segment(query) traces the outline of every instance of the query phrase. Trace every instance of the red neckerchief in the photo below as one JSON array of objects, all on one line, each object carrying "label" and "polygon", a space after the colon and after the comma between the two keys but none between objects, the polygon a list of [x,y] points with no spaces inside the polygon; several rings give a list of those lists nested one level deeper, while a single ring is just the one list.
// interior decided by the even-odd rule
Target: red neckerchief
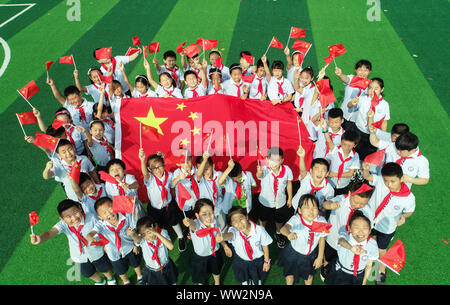
[{"label": "red neckerchief", "polygon": [[[332,142],[336,136],[340,135],[344,132],[344,129],[341,128],[342,132],[341,134],[339,132],[335,134],[334,132],[333,134],[331,128],[328,132]],[[325,156],[328,154],[329,150],[329,146],[327,141],[325,140],[326,149]]]},{"label": "red neckerchief", "polygon": [[[150,246],[153,250],[152,260],[155,260],[160,267],[161,272],[162,274],[163,270],[158,254],[158,250],[161,244],[162,243],[160,239],[156,237],[156,241],[157,240],[155,245],[154,246],[151,242],[147,241],[148,246]],[[157,228],[157,231],[160,235],[161,233],[161,228]]]},{"label": "red neckerchief", "polygon": [[[106,90],[105,90],[104,94],[105,98],[105,100],[109,101],[109,96]],[[97,86],[95,82],[92,83],[96,89],[100,92],[100,90],[98,86]]]},{"label": "red neckerchief", "polygon": [[179,68],[176,64],[174,67],[174,69],[168,68],[166,64],[164,65],[167,70],[171,72],[171,74],[172,78],[175,80],[176,83],[178,81],[178,77],[176,72],[177,72]]},{"label": "red neckerchief", "polygon": [[401,197],[407,197],[411,193],[410,190],[407,185],[403,182],[401,184],[401,189],[397,192],[389,192],[385,197],[381,203],[376,210],[374,219],[376,219],[379,215],[381,212],[389,202],[392,197],[392,196]]},{"label": "red neckerchief", "polygon": [[309,240],[308,238],[309,249],[306,255],[309,255],[311,251],[312,246],[314,242],[314,237],[315,233],[311,231],[311,225],[306,224],[306,223],[303,219],[302,215],[298,213],[298,214],[303,225],[309,229]]},{"label": "red neckerchief", "polygon": [[191,183],[191,187],[197,199],[199,198],[199,191],[198,184],[195,178],[191,173],[190,175],[189,175],[184,178],[189,179],[190,179]]},{"label": "red neckerchief", "polygon": [[258,86],[258,90],[257,93],[261,93],[261,96],[265,95],[263,93],[263,89],[262,82],[263,78],[260,78],[256,77],[256,78],[259,82]]},{"label": "red neckerchief", "polygon": [[[115,73],[117,62],[115,58],[113,57],[111,58],[112,70],[113,74]],[[108,71],[108,67],[104,64],[102,64],[103,69],[106,71]]]},{"label": "red neckerchief", "polygon": [[74,147],[74,148],[76,152],[76,146],[75,142],[72,137],[72,134],[75,128],[75,127],[72,126],[67,132],[66,130],[66,134],[69,140]]},{"label": "red neckerchief", "polygon": [[282,96],[283,98],[284,96],[284,91],[282,87],[282,86],[284,83],[284,78],[282,78],[283,80],[280,84],[278,81],[276,82],[278,86],[278,94]]},{"label": "red neckerchief", "polygon": [[383,99],[382,95],[379,99],[378,97],[375,92],[374,92],[373,96],[371,100],[371,108],[374,113],[375,113],[375,107],[378,106],[378,105]]},{"label": "red neckerchief", "polygon": [[276,200],[278,189],[278,179],[284,177],[285,171],[286,171],[284,166],[282,164],[281,167],[280,171],[278,175],[275,175],[272,171],[271,173],[274,179],[273,185],[274,197],[274,202],[276,202]]},{"label": "red neckerchief", "polygon": [[216,185],[215,182],[217,178],[216,176],[215,178],[214,178],[210,180],[208,178],[208,181],[212,182],[213,196],[213,200],[214,204],[215,204],[218,198],[219,194],[218,195],[218,190]]},{"label": "red neckerchief", "polygon": [[103,146],[105,146],[112,159],[114,158],[114,152],[107,140],[104,137],[104,141],[99,141],[98,143]]},{"label": "red neckerchief", "polygon": [[[172,85],[169,89],[169,90],[167,90],[163,87],[162,87],[165,92],[170,96],[172,96],[173,93],[175,89]],[[172,89],[171,91],[170,89],[171,87]]]},{"label": "red neckerchief", "polygon": [[241,95],[240,88],[244,83],[243,82],[239,84],[239,85],[234,83],[234,84],[237,88],[237,97],[240,97]]},{"label": "red neckerchief", "polygon": [[116,229],[112,226],[106,225],[113,233],[114,231],[115,237],[115,243],[119,250],[120,251],[122,245],[121,244],[121,239],[119,235],[120,230],[122,229],[125,223],[126,219],[126,218],[122,220],[117,227],[117,229]]},{"label": "red neckerchief", "polygon": [[212,227],[210,228],[206,228],[200,229],[195,232],[197,236],[201,238],[209,235],[209,236],[211,240],[211,251],[213,256],[216,256],[215,252],[216,240],[213,234],[213,232],[220,232],[220,229],[216,227]]},{"label": "red neckerchief", "polygon": [[235,192],[236,196],[236,198],[239,202],[242,196],[242,186],[243,180],[240,181],[242,182],[238,182],[238,181],[233,179],[233,180],[236,184]]},{"label": "red neckerchief", "polygon": [[[244,244],[246,252],[250,260],[254,259],[253,258],[253,250],[249,241],[248,241],[251,236],[252,235],[248,235],[246,238],[242,232],[238,231],[243,240],[244,240]],[[256,231],[256,225],[254,222],[250,221],[254,227]]]},{"label": "red neckerchief", "polygon": [[113,121],[109,119],[104,119],[103,121],[111,125],[111,126],[115,131],[115,125]]},{"label": "red neckerchief", "polygon": [[[119,193],[119,195],[124,196],[126,195],[124,190],[120,185],[118,182],[116,185],[118,189]],[[124,176],[123,181],[123,183],[126,183],[126,176]]]},{"label": "red neckerchief", "polygon": [[[398,159],[397,159],[396,163],[400,165],[401,166],[403,164],[404,160],[408,159],[412,159],[415,157],[411,156],[408,156],[410,157],[401,157]],[[419,149],[417,156],[417,157],[422,155]]]},{"label": "red neckerchief", "polygon": [[344,168],[345,163],[351,160],[353,157],[355,153],[355,152],[352,148],[353,156],[351,155],[344,160],[343,156],[339,150],[340,148],[341,150],[341,146],[338,146],[338,156],[341,162],[341,163],[338,169],[338,184],[342,176]]},{"label": "red neckerchief", "polygon": [[99,199],[102,194],[103,190],[103,187],[100,187],[99,191],[98,191],[96,196],[87,195],[89,196],[89,197],[95,201]]},{"label": "red neckerchief", "polygon": [[84,111],[83,107],[79,106],[81,107],[74,107],[79,111],[80,115],[80,119],[84,121],[86,121],[86,115]]},{"label": "red neckerchief", "polygon": [[[165,178],[163,184],[158,177],[154,176],[156,183],[161,189],[161,198],[163,205],[164,203],[164,202],[168,200],[168,192],[165,186],[166,186],[168,180],[168,176],[169,176],[167,171],[164,171]],[[168,208],[168,204],[166,208],[167,210]]]},{"label": "red neckerchief", "polygon": [[[357,277],[357,273],[359,266],[360,259],[360,255],[354,254],[353,259],[353,274],[356,278]],[[366,241],[367,243],[370,239],[370,236],[369,236]],[[363,246],[361,244],[357,244],[361,247]]]},{"label": "red neckerchief", "polygon": [[222,88],[215,89],[217,88],[213,87],[214,91],[214,94],[218,94],[218,93]]},{"label": "red neckerchief", "polygon": [[196,85],[195,89],[190,89],[191,93],[192,91],[193,97],[194,98],[200,97],[199,96],[199,94],[197,92],[197,87]]},{"label": "red neckerchief", "polygon": [[[83,226],[81,223],[76,230],[74,226],[68,226],[69,230],[73,233],[74,233],[78,240],[80,255],[82,252],[82,248],[84,243],[84,246],[88,246],[88,242],[80,233],[80,232],[83,227]],[[83,220],[85,220],[85,215],[83,212],[82,215]]]},{"label": "red neckerchief", "polygon": [[327,185],[328,181],[325,177],[325,185],[321,186],[315,187],[312,182],[312,178],[310,179],[310,183],[311,189],[310,194],[313,195],[317,192],[324,188]]}]

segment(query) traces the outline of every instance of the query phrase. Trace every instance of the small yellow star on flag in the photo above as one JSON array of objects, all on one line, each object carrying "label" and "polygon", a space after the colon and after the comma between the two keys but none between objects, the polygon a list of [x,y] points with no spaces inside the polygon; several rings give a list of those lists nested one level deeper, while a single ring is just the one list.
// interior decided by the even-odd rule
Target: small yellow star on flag
[{"label": "small yellow star on flag", "polygon": [[190,143],[186,137],[184,140],[183,138],[180,142],[180,145],[187,147],[188,143]]},{"label": "small yellow star on flag", "polygon": [[160,126],[163,122],[167,120],[169,118],[161,118],[155,117],[152,107],[151,106],[146,117],[134,117],[135,119],[139,121],[144,125],[155,128],[158,132],[159,134],[164,135]]},{"label": "small yellow star on flag", "polygon": [[198,118],[197,113],[198,112],[190,112],[190,114],[191,115],[187,116],[193,120],[197,118]]},{"label": "small yellow star on flag", "polygon": [[185,102],[181,102],[181,104],[177,104],[177,106],[176,110],[180,109],[182,112],[184,108],[187,107],[184,103]]},{"label": "small yellow star on flag", "polygon": [[200,134],[200,131],[201,129],[194,126],[194,130],[193,128],[191,131],[193,135]]}]

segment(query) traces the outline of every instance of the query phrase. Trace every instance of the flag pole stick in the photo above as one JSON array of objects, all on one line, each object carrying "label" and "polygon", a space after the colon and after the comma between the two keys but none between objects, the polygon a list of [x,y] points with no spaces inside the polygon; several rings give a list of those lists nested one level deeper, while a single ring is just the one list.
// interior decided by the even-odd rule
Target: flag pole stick
[{"label": "flag pole stick", "polygon": [[16,90],[25,100],[29,105],[31,108],[36,108],[28,101],[29,100],[25,98],[19,90]]},{"label": "flag pole stick", "polygon": [[392,271],[398,275],[400,275],[398,272],[386,264],[381,261],[382,260],[377,259],[377,261],[381,263],[387,267]]},{"label": "flag pole stick", "polygon": [[290,31],[290,32],[288,40],[286,44],[286,46],[287,48],[290,40],[290,38],[292,31],[292,25]]},{"label": "flag pole stick", "polygon": [[205,46],[204,39],[202,40],[203,44],[203,50],[204,60],[206,60],[206,55]]},{"label": "flag pole stick", "polygon": [[23,127],[23,125],[22,125],[18,116],[16,112],[16,116],[18,120],[20,125],[25,137],[27,137],[27,136]]},{"label": "flag pole stick", "polygon": [[31,232],[34,236],[33,226],[29,226],[31,227]]},{"label": "flag pole stick", "polygon": [[232,155],[231,148],[229,140],[228,132],[227,134],[227,142],[230,155],[230,159],[232,159]]},{"label": "flag pole stick", "polygon": [[333,60],[333,61],[335,65],[336,69],[337,67],[337,65],[335,61],[335,57]]},{"label": "flag pole stick", "polygon": [[266,50],[263,56],[265,56],[267,53],[269,49],[273,39],[272,37],[271,43],[270,41],[269,45]]},{"label": "flag pole stick", "polygon": [[301,140],[301,134],[299,124],[299,119],[297,116],[297,124],[299,137],[299,141],[300,147],[302,145]]},{"label": "flag pole stick", "polygon": [[76,64],[74,58],[73,54],[71,54],[73,62],[74,62],[74,68],[77,70]]},{"label": "flag pole stick", "polygon": [[207,151],[209,154],[209,152],[211,141],[212,135],[213,133],[212,130],[209,138]]},{"label": "flag pole stick", "polygon": [[142,148],[142,122],[140,122],[140,148]]}]

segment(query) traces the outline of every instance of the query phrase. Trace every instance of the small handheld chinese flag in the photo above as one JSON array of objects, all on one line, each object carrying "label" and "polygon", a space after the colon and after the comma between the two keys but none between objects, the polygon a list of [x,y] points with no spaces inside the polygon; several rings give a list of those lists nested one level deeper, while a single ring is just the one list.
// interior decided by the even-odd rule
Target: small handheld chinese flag
[{"label": "small handheld chinese flag", "polygon": [[284,46],[280,43],[276,37],[273,37],[271,42],[269,46],[272,47],[280,49],[284,48],[282,47]]},{"label": "small handheld chinese flag", "polygon": [[296,40],[292,46],[292,48],[299,51],[305,55],[307,54],[312,45],[306,41]]},{"label": "small handheld chinese flag", "polygon": [[330,80],[325,78],[321,80],[317,82],[316,81],[316,86],[319,92],[319,98],[321,106],[323,109],[327,107],[330,103],[332,103],[336,101],[336,99],[332,90],[331,89],[330,84]]},{"label": "small handheld chinese flag", "polygon": [[289,38],[295,38],[293,39],[300,38],[304,38],[305,36],[305,29],[298,28],[294,27],[291,27],[290,36]]},{"label": "small handheld chinese flag", "polygon": [[47,72],[48,71],[50,67],[54,62],[55,61],[48,61],[45,63],[46,67]]},{"label": "small handheld chinese flag", "polygon": [[371,81],[368,79],[356,76],[353,76],[353,77],[350,83],[349,84],[350,87],[357,88],[363,90],[365,90],[369,85]]},{"label": "small handheld chinese flag", "polygon": [[337,57],[344,54],[346,51],[345,47],[341,44],[336,44],[328,47],[331,55],[332,53],[334,57]]},{"label": "small handheld chinese flag", "polygon": [[150,44],[149,43],[148,49],[148,53],[156,53],[154,52],[158,53],[159,51],[159,42],[155,42]]},{"label": "small handheld chinese flag", "polygon": [[259,148],[258,146],[257,148],[257,161],[259,166],[266,166],[268,165],[266,157],[264,156],[262,152]]},{"label": "small handheld chinese flag", "polygon": [[119,184],[119,182],[112,176],[104,171],[100,171],[98,172],[100,175],[100,179],[107,182],[114,184]]},{"label": "small handheld chinese flag", "polygon": [[113,213],[127,213],[131,214],[134,212],[135,198],[136,197],[130,197],[122,195],[118,195],[120,196],[113,196],[113,203],[112,205]]},{"label": "small handheld chinese flag", "polygon": [[255,78],[256,76],[256,74],[249,74],[251,75],[242,76],[242,80],[247,83],[251,84]]},{"label": "small handheld chinese flag", "polygon": [[59,142],[59,139],[46,134],[45,134],[38,132],[37,131],[33,142],[34,145],[43,147],[48,149],[52,151],[55,151],[57,146]]},{"label": "small handheld chinese flag", "polygon": [[72,179],[78,183],[79,183],[79,181],[81,170],[81,160],[78,161],[77,160],[71,168],[69,174]]},{"label": "small handheld chinese flag", "polygon": [[222,57],[218,57],[215,62],[216,62],[216,66],[219,70],[220,69],[222,68],[222,64],[223,60]]},{"label": "small handheld chinese flag", "polygon": [[178,194],[178,205],[181,211],[183,209],[186,202],[186,201],[190,200],[192,196],[183,184],[184,183],[179,183],[177,184]]},{"label": "small handheld chinese flag", "polygon": [[24,87],[19,90],[23,97],[27,100],[32,97],[32,96],[38,92],[39,92],[39,88],[34,81],[35,80],[32,80]]},{"label": "small handheld chinese flag", "polygon": [[242,53],[242,55],[247,62],[248,64],[253,65],[254,63],[254,57],[250,55],[245,55],[247,54]]},{"label": "small handheld chinese flag", "polygon": [[208,39],[198,38],[196,42],[197,45],[205,51],[208,50],[212,49],[218,46],[218,40],[212,40]]},{"label": "small handheld chinese flag", "polygon": [[102,48],[95,50],[95,56],[97,60],[106,59],[112,58],[111,57],[111,47],[107,47],[109,48]]},{"label": "small handheld chinese flag", "polygon": [[399,271],[404,267],[405,263],[405,251],[403,242],[401,240],[397,240],[378,261],[386,266],[398,275],[399,275]]},{"label": "small handheld chinese flag", "polygon": [[137,46],[141,44],[140,40],[137,35],[136,36],[132,38],[132,42],[134,46]]},{"label": "small handheld chinese flag", "polygon": [[33,112],[24,112],[22,113],[18,113],[16,114],[18,118],[21,125],[31,124],[33,123],[37,123],[37,119],[34,114]]},{"label": "small handheld chinese flag", "polygon": [[52,124],[51,126],[56,130],[65,125],[69,124],[71,123],[67,123],[61,120],[55,119]]},{"label": "small handheld chinese flag", "polygon": [[113,77],[111,74],[110,76],[106,76],[99,74],[99,76],[100,80],[104,83],[112,83],[113,79]]},{"label": "small handheld chinese flag", "polygon": [[129,56],[135,53],[139,52],[140,49],[138,48],[134,48],[130,47],[127,51],[125,55],[125,56]]},{"label": "small handheld chinese flag", "polygon": [[143,47],[144,57],[148,57],[148,53],[147,52],[148,46],[144,45]]},{"label": "small handheld chinese flag", "polygon": [[183,48],[187,42],[186,40],[185,42],[184,42],[180,44],[176,47],[176,52],[179,54],[185,49]]},{"label": "small handheld chinese flag", "polygon": [[67,64],[75,65],[75,63],[72,55],[70,55],[66,56],[60,57],[59,63],[62,64],[62,63]]},{"label": "small handheld chinese flag", "polygon": [[327,233],[331,232],[329,230],[332,226],[331,224],[324,222],[318,222],[314,221],[311,226],[311,232],[322,233]]},{"label": "small handheld chinese flag", "polygon": [[364,162],[372,164],[380,167],[384,159],[386,149],[382,149],[366,156],[366,157],[364,160]]},{"label": "small handheld chinese flag", "polygon": [[198,48],[196,44],[192,44],[188,46],[184,49],[186,55],[190,58],[191,58],[197,54],[200,53],[200,49]]},{"label": "small handheld chinese flag", "polygon": [[39,221],[39,217],[35,211],[31,211],[33,212],[29,213],[29,220],[32,233],[33,234],[34,234],[33,230],[33,226],[37,224]]}]

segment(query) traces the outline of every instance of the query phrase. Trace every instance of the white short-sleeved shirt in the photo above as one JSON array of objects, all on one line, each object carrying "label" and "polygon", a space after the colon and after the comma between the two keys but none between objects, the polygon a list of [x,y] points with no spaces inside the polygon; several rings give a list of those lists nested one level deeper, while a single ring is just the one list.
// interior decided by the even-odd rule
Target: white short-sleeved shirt
[{"label": "white short-sleeved shirt", "polygon": [[[219,184],[218,181],[222,173],[221,171],[217,171],[213,170],[213,179],[207,179],[203,176],[200,181],[198,181],[199,190],[200,198],[207,198],[211,200],[214,204],[214,211],[215,215],[220,215],[218,214],[224,213],[223,208],[223,201],[222,188]],[[214,182],[218,194],[214,197],[214,188],[213,184]]]},{"label": "white short-sleeved shirt", "polygon": [[[144,260],[147,266],[153,269],[159,269],[160,267],[156,260],[152,259],[154,251],[153,247],[152,247],[147,243],[151,243],[154,247],[158,243],[156,238],[152,241],[148,241],[144,239],[137,245],[141,247]],[[169,256],[167,247],[161,242],[157,250],[159,261],[160,259],[161,266],[165,266],[169,260]],[[161,229],[160,234],[164,237],[170,241],[171,239],[169,235],[167,230]]]},{"label": "white short-sleeved shirt", "polygon": [[81,155],[82,153],[85,149],[84,142],[87,138],[84,134],[75,129],[75,126],[71,126],[67,131],[66,129],[67,140],[71,141],[70,140],[71,137],[74,143],[70,143],[74,144],[75,151],[77,155]]},{"label": "white short-sleeved shirt", "polygon": [[[430,179],[429,168],[429,162],[427,158],[421,154],[420,150],[418,147],[416,151],[411,155],[411,159],[402,159],[401,166],[403,173],[413,178],[417,178],[415,177]],[[390,150],[386,149],[386,162],[395,162],[401,158],[397,153],[395,147],[395,143],[393,143],[393,149]],[[411,182],[406,183],[409,188],[411,188],[412,184]]]},{"label": "white short-sleeved shirt", "polygon": [[[67,172],[71,170],[72,165],[67,164],[63,159],[61,162],[55,163],[53,165],[52,171],[54,174],[54,179],[59,182],[63,182],[64,189],[68,198],[79,202],[78,198],[72,187],[70,179],[66,176]],[[76,156],[76,162],[81,161],[81,172],[88,173],[94,171],[94,167],[90,160],[86,156],[82,155],[80,156]]]},{"label": "white short-sleeved shirt", "polygon": [[183,98],[183,96],[181,90],[178,88],[176,87],[175,89],[172,85],[169,89],[164,88],[163,86],[159,85],[156,90],[156,93],[158,97],[164,97],[168,94],[172,97],[179,98]]},{"label": "white short-sleeved shirt", "polygon": [[203,96],[207,94],[207,89],[203,87],[203,84],[199,82],[195,88],[190,88],[188,85],[185,89],[184,94],[184,98],[191,98],[194,96],[194,92],[197,92],[198,96]]},{"label": "white short-sleeved shirt", "polygon": [[[311,185],[313,184],[311,175],[308,171],[302,180],[300,176],[299,179],[301,179],[300,187],[297,192],[294,196],[292,201],[292,205],[295,212],[297,210],[301,196],[305,194],[310,194],[312,189]],[[314,193],[314,195],[319,201],[319,209],[322,209],[323,203],[324,201],[334,197],[334,190],[332,186],[326,178],[325,178],[317,188],[322,188]]]},{"label": "white short-sleeved shirt", "polygon": [[[131,227],[133,230],[136,226],[136,223],[132,214],[128,214],[118,213],[118,225],[114,226],[108,222],[103,220],[100,220],[95,223],[93,230],[100,234],[101,234],[110,242],[106,245],[105,249],[108,256],[111,261],[116,261],[124,257],[132,251],[134,246],[134,243],[132,238],[126,234],[127,229]],[[114,228],[116,231],[120,225],[124,220],[124,224],[119,233],[119,237],[121,242],[121,246],[120,251],[116,244],[116,238],[115,233],[107,226]]]},{"label": "white short-sleeved shirt", "polygon": [[101,166],[106,166],[107,162],[110,160],[115,157],[114,155],[114,151],[111,147],[112,153],[109,152],[107,146],[100,144],[101,143],[108,145],[110,145],[104,137],[103,140],[104,141],[100,141],[93,137],[92,136],[93,144],[93,145],[89,147],[89,149],[93,155],[93,159],[94,158],[96,163]]},{"label": "white short-sleeved shirt", "polygon": [[[330,172],[338,173],[339,168],[343,162],[342,162],[339,156],[340,154],[345,162],[343,169],[343,173],[345,173],[352,169],[360,169],[360,161],[358,153],[353,150],[349,153],[349,155],[345,157],[342,148],[339,146],[335,146],[333,151],[329,152],[325,158],[330,161]],[[331,177],[330,182],[334,187],[339,189],[347,186],[350,182],[351,178],[343,178],[342,176],[339,182],[337,177]],[[348,158],[352,158],[350,160],[346,161]]]},{"label": "white short-sleeved shirt", "polygon": [[[207,256],[212,255],[211,246],[211,237],[208,235],[204,237],[198,237],[196,233],[197,232],[191,232],[191,238],[194,250],[195,253],[200,256]],[[202,229],[207,227],[197,219],[194,219],[194,220],[196,224],[196,229],[195,231]],[[212,227],[219,228],[219,225],[217,219],[215,218],[211,226]],[[220,247],[220,243],[216,242],[214,250],[215,253]],[[218,232],[213,232],[213,236],[215,237],[216,236]]]},{"label": "white short-sleeved shirt", "polygon": [[[328,233],[320,233],[314,232],[314,239],[311,248],[309,243],[310,237],[310,229],[302,223],[305,222],[307,226],[313,225],[304,219],[303,218],[303,222],[298,213],[297,213],[291,217],[286,224],[289,224],[291,227],[290,232],[296,233],[297,239],[290,241],[293,249],[303,255],[306,255],[313,252],[317,246],[321,237],[326,237]],[[312,222],[320,222],[327,223],[325,219],[321,216],[319,216]]]},{"label": "white short-sleeved shirt", "polygon": [[[244,89],[243,91],[244,86],[249,86],[250,84],[245,82],[241,79],[239,83],[240,84],[237,84],[231,79],[228,80],[223,82],[222,85],[223,91],[225,95],[235,96],[236,97],[240,97],[241,96],[244,94]],[[239,87],[240,95],[238,96],[238,95],[238,89]]]},{"label": "white short-sleeved shirt", "polygon": [[209,81],[208,86],[207,95],[222,94],[224,94],[224,91],[222,85],[221,85],[219,90],[215,91],[217,90],[215,89],[213,84],[210,82]]},{"label": "white short-sleeved shirt", "polygon": [[[415,211],[415,197],[412,192],[406,197],[392,196],[388,203],[380,213],[376,219],[374,220],[375,224],[374,228],[378,231],[385,234],[392,234],[396,229],[398,220],[403,213],[410,213]],[[370,199],[368,204],[374,213],[385,197],[389,194],[389,190],[385,184],[382,176],[372,175],[374,180],[373,182],[375,190]]]},{"label": "white short-sleeved shirt", "polygon": [[[281,165],[285,171],[284,175],[278,179],[277,190],[277,194],[274,194],[274,180],[273,171],[267,167],[263,167],[263,176],[259,179],[261,182],[261,191],[259,197],[259,202],[266,207],[271,208],[279,208],[283,207],[286,203],[287,198],[285,193],[288,181],[293,181],[293,175],[291,169],[286,165]],[[281,166],[280,168],[280,174],[281,172]]]},{"label": "white short-sleeved shirt", "polygon": [[[268,84],[266,77],[264,76],[260,78],[259,77],[255,75],[255,77],[252,83],[250,84],[249,89],[249,93],[248,97],[251,99],[259,99],[266,94],[267,90]],[[260,82],[262,86],[262,95],[258,90],[259,86]]]},{"label": "white short-sleeved shirt", "polygon": [[[350,233],[342,232],[343,233],[339,236],[344,238],[352,246],[356,245],[360,245],[368,253],[361,254],[358,266],[358,272],[364,270],[369,260],[373,261],[378,259],[379,255],[378,248],[377,244],[375,240],[371,238],[361,243],[357,242]],[[339,262],[339,264],[348,270],[343,269],[344,272],[351,274],[353,274],[353,270],[354,268],[353,263],[354,255],[352,251],[343,247],[340,245],[337,246],[337,251]]]},{"label": "white short-sleeved shirt", "polygon": [[[311,108],[312,100],[315,89],[314,85],[311,83],[307,85],[307,86],[303,88],[303,93],[301,93],[297,91],[295,91],[294,100],[294,106],[297,108],[302,108],[302,118],[305,111],[305,118],[309,117],[309,113]],[[305,121],[305,123],[309,123],[309,119],[308,121]]]},{"label": "white short-sleeved shirt", "polygon": [[[368,118],[367,113],[371,107],[371,100],[372,98],[367,95],[363,96],[359,99],[358,106],[359,106],[356,115],[355,123],[358,129],[362,132],[369,134],[368,126]],[[375,108],[375,113],[373,119],[374,123],[383,119],[386,121],[390,119],[390,114],[389,105],[383,98]]]},{"label": "white short-sleeved shirt", "polygon": [[[126,84],[120,69],[119,66],[121,62],[125,65],[125,64],[129,63],[129,56],[115,56],[114,58],[116,62],[115,68],[113,72],[113,78],[121,83],[123,87],[123,92],[127,92],[129,89],[127,85]],[[108,75],[107,69],[109,67],[105,65],[102,65],[100,69],[104,75]],[[110,65],[114,66],[112,63]]]},{"label": "white short-sleeved shirt", "polygon": [[[119,190],[119,185],[113,184],[109,182],[105,182],[105,186],[106,192],[109,198],[112,199],[114,195],[115,196],[116,196],[120,195]],[[125,174],[123,178],[122,183],[126,183],[130,185],[137,181],[136,180],[134,176],[129,174]],[[137,189],[127,189],[129,190],[124,189],[125,195],[129,197],[136,197],[136,201],[138,201],[137,196]]]},{"label": "white short-sleeved shirt", "polygon": [[[91,84],[85,87],[87,91],[86,94],[91,96],[94,101],[94,103],[98,103],[100,99],[101,95],[101,93],[97,84]],[[109,86],[109,84],[105,83],[105,91],[104,104],[105,106],[109,106],[110,104],[109,98],[107,98],[108,95],[110,91]]]},{"label": "white short-sleeved shirt", "polygon": [[272,243],[272,239],[263,226],[257,225],[253,222],[251,222],[251,228],[248,236],[246,236],[242,233],[241,233],[233,226],[228,229],[228,232],[233,233],[233,237],[229,241],[233,246],[236,253],[242,260],[251,261],[245,249],[245,242],[241,234],[246,238],[248,238],[251,248],[253,249],[252,260],[262,257],[264,254],[262,246],[267,246]]},{"label": "white short-sleeved shirt", "polygon": [[[170,189],[173,188],[172,183],[173,177],[173,173],[169,172],[165,172],[163,176],[160,179],[152,174],[151,173],[148,180],[144,179],[144,184],[147,189],[148,198],[149,196],[151,206],[156,209],[160,209],[164,208],[172,201],[172,197]],[[162,187],[157,184],[156,179],[157,179],[163,184],[166,177],[167,174],[168,178],[166,183],[164,186],[168,193],[167,199],[163,202],[161,197]]]},{"label": "white short-sleeved shirt", "polygon": [[[279,99],[283,100],[286,96],[292,93],[294,93],[294,89],[292,83],[287,79],[283,77],[279,80],[274,77],[271,77],[271,79],[268,85],[268,97],[270,101],[274,100]],[[283,95],[280,94],[278,88],[279,88],[278,84],[281,84],[281,87],[283,91]]]},{"label": "white short-sleeved shirt", "polygon": [[[182,70],[176,65],[175,65],[173,69],[168,68],[165,63],[164,65],[160,67],[162,69],[157,73],[160,74],[166,72],[170,74],[172,78],[176,81],[176,84],[177,88],[181,88],[181,84],[183,80],[184,82],[184,74]],[[174,75],[175,73],[175,77]]]},{"label": "white short-sleeved shirt", "polygon": [[115,126],[114,122],[109,119],[104,119],[106,120],[102,120],[105,128],[104,135],[110,144],[111,143],[113,146],[115,142]]},{"label": "white short-sleeved shirt", "polygon": [[[256,187],[256,183],[250,171],[242,171],[241,189],[241,193],[246,196],[246,209],[248,214],[251,210],[252,206],[252,187]],[[234,180],[227,176],[224,186],[225,190],[225,194],[223,200],[223,210],[225,214],[227,214],[233,203],[236,197],[236,190],[237,184]]]},{"label": "white short-sleeved shirt", "polygon": [[83,196],[81,202],[83,209],[86,213],[89,213],[94,215],[98,218],[97,213],[94,206],[96,201],[101,198],[106,197],[108,197],[105,186],[103,183],[99,185],[95,184],[96,191],[95,194],[87,194],[83,193]]},{"label": "white short-sleeved shirt", "polygon": [[[59,234],[64,233],[67,237],[69,245],[69,250],[70,256],[73,261],[77,263],[84,263],[88,261],[88,260],[92,262],[97,260],[101,258],[104,254],[103,247],[97,246],[85,246],[83,242],[81,252],[80,254],[79,242],[78,237],[70,230],[68,225],[62,220],[55,224],[53,228],[57,229]],[[74,229],[78,231],[80,225],[83,226],[80,231],[80,235],[84,237],[87,241],[86,237],[92,230],[96,222],[96,219],[94,215],[89,213],[85,213],[83,217],[79,226],[74,227]]]},{"label": "white short-sleeved shirt", "polygon": [[[291,67],[288,71],[287,69],[287,78],[293,85],[294,83],[294,74],[296,66],[293,63]],[[302,71],[302,65],[299,66],[299,71]]]},{"label": "white short-sleeved shirt", "polygon": [[361,91],[357,88],[351,87],[349,85],[354,76],[355,75],[347,75],[348,79],[349,77],[349,81],[346,85],[345,83],[345,88],[344,99],[341,105],[341,109],[343,110],[344,117],[345,119],[350,121],[355,122],[356,117],[355,113],[357,112],[359,107],[359,102],[356,107],[348,108],[347,106],[349,102],[352,98],[357,97],[358,95],[362,97],[368,94],[368,88],[365,88],[367,89]]},{"label": "white short-sleeved shirt", "polygon": [[133,98],[146,97],[158,97],[158,96],[154,91],[149,88],[145,94],[141,94],[137,89],[138,88],[134,88],[133,93],[132,91],[132,96]]},{"label": "white short-sleeved shirt", "polygon": [[[313,158],[325,158],[326,154],[331,151],[329,150],[327,151],[327,147],[328,147],[324,134],[320,131],[318,135],[315,147],[313,154]],[[329,126],[328,128],[328,132],[331,139],[335,146],[339,146],[341,143],[341,137],[345,130],[341,127],[339,131],[337,133],[333,133],[333,132]]]},{"label": "white short-sleeved shirt", "polygon": [[[221,72],[222,82],[223,82],[231,78],[229,70],[229,67],[222,65]],[[211,65],[208,65],[207,68],[207,75],[209,76],[210,69],[213,68]]]},{"label": "white short-sleeved shirt", "polygon": [[86,119],[84,121],[81,117],[81,110],[77,109],[78,108],[74,106],[69,103],[67,99],[66,100],[64,106],[69,112],[72,118],[74,125],[81,126],[85,128],[87,130],[89,130],[90,124],[89,126],[90,123],[93,119],[93,107],[94,103],[86,100],[87,99],[83,99],[81,106],[84,112],[85,116]]},{"label": "white short-sleeved shirt", "polygon": [[[330,216],[328,222],[333,225],[330,229],[330,232],[326,238],[327,243],[334,249],[336,250],[339,237],[341,232],[346,230],[346,226],[348,221],[351,210],[350,203],[350,196],[340,195],[330,199],[329,201],[338,202],[340,206],[339,208],[331,211]],[[373,226],[374,211],[366,204],[363,208],[359,209],[371,222],[371,226]]]},{"label": "white short-sleeved shirt", "polygon": [[[198,198],[196,196],[192,188],[192,180],[194,180],[194,183],[198,183],[196,181],[196,167],[193,166],[192,169],[191,174],[194,178],[186,178],[178,181],[178,183],[180,183],[184,186],[191,196],[191,198],[185,202],[183,209],[183,211],[186,211],[193,210],[195,206],[195,204]],[[178,168],[174,171],[173,176],[175,180],[181,173],[181,171],[186,171],[183,169]],[[176,197],[175,197],[178,204],[178,187],[174,186],[176,193]]]}]

